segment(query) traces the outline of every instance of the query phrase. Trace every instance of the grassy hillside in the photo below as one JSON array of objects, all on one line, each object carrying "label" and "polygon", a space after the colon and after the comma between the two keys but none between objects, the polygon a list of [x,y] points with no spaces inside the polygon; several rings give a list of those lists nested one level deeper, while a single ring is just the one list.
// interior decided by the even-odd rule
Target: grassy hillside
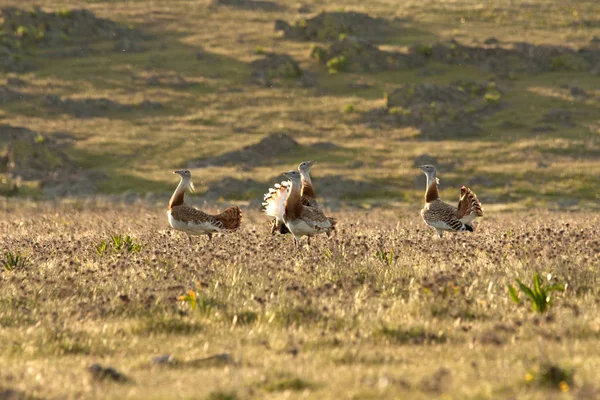
[{"label": "grassy hillside", "polygon": [[[174,185],[171,169],[187,166],[258,142],[269,134],[286,133],[304,147],[273,154],[250,166],[232,160],[227,164],[193,169],[201,193],[212,188],[218,199],[223,177],[235,178],[225,197],[250,200],[283,171],[304,159],[316,159],[315,178],[344,177],[353,184],[372,183],[363,190],[320,194],[366,204],[381,201],[419,202],[423,183],[412,166],[424,158],[438,164],[443,187],[453,199],[457,184],[469,183],[485,202],[589,207],[598,202],[600,95],[599,5],[594,1],[475,2],[395,1],[356,2],[182,1],[67,1],[42,3],[43,13],[32,11],[39,1],[4,1],[33,15],[25,17],[4,13],[5,72],[0,77],[4,98],[0,103],[0,123],[29,129],[40,147],[49,147],[68,157],[68,166],[51,154],[14,154],[4,138],[5,160],[21,157],[23,168],[4,167],[3,193],[27,195],[73,195],[168,192]],[[474,80],[484,91],[463,102],[454,100],[447,85],[455,81],[461,89]],[[20,179],[30,159],[37,159],[46,173]],[[409,84],[428,84],[431,90],[419,98],[406,99]],[[386,108],[386,98],[401,88],[402,106]],[[291,24],[292,34],[273,30],[277,19]],[[473,55],[486,49],[509,52],[497,57]],[[329,66],[315,54],[315,47],[330,53]],[[372,49],[362,42],[352,49],[354,37],[369,39]],[[319,25],[311,19],[323,12],[331,13]],[[352,12],[368,13],[372,20],[354,19]],[[83,7],[95,15],[81,16],[71,10]],[[269,58],[268,53],[292,57],[291,61]],[[47,181],[51,169],[64,172]],[[329,46],[343,47],[339,58]],[[98,23],[91,17],[109,20]],[[323,141],[325,146],[309,147]],[[63,187],[74,180],[79,184]]]},{"label": "grassy hillside", "polygon": [[[98,172],[84,193],[166,192],[174,185],[169,170],[253,144],[272,133],[285,133],[304,146],[321,141],[338,146],[271,154],[252,168],[234,163],[194,170],[202,191],[217,185],[222,178],[251,179],[259,188],[305,157],[318,160],[315,176],[343,176],[350,180],[375,183],[366,191],[338,194],[343,200],[417,200],[421,183],[413,169],[416,158],[425,154],[441,165],[442,184],[470,183],[486,202],[518,202],[587,206],[597,202],[600,147],[598,142],[600,57],[578,58],[578,53],[559,53],[522,60],[510,55],[495,61],[507,68],[485,67],[485,59],[429,57],[433,45],[455,39],[461,47],[511,49],[516,42],[597,50],[599,5],[591,1],[570,2],[563,5],[540,1],[521,5],[503,0],[490,3],[464,2],[370,2],[368,10],[359,4],[228,1],[200,2],[176,1],[165,4],[149,2],[62,2],[59,7],[43,7],[46,17],[19,18],[4,12],[4,35],[16,38],[19,62],[30,67],[6,73],[7,87],[19,96],[1,104],[1,121],[14,127],[25,127],[46,139],[62,138],[60,147],[78,167]],[[453,81],[463,84],[473,80],[487,87],[486,110],[478,113],[477,104],[448,103],[435,94]],[[389,118],[390,112],[408,116],[416,105],[408,101],[401,108],[386,108],[385,96],[406,84],[437,84],[421,102],[417,118]],[[314,58],[314,45],[323,50],[356,35],[373,41],[375,54],[344,53],[325,65]],[[78,16],[70,10],[84,7],[112,25],[100,32],[78,28]],[[425,58],[407,65],[382,67],[374,61],[380,54],[411,54]],[[273,30],[277,19],[311,30],[308,35],[284,35]],[[291,73],[269,58],[267,53],[291,56]],[[37,179],[24,179],[21,194],[39,193]],[[257,194],[241,186],[227,197],[250,199]],[[373,65],[362,68],[349,64],[352,57],[366,56]],[[322,12],[342,18],[342,25],[333,17],[314,24],[310,19]],[[7,2],[30,12],[35,2]],[[352,19],[352,12],[367,12],[372,20]],[[49,194],[79,194],[78,188],[54,192]],[[57,38],[48,36],[53,27],[60,32]],[[527,63],[538,58],[540,65],[530,68]],[[5,173],[15,178],[22,171],[12,170]],[[10,184],[5,178],[5,191],[11,193]],[[453,122],[450,127],[436,116]],[[252,63],[267,57],[261,65]]]}]

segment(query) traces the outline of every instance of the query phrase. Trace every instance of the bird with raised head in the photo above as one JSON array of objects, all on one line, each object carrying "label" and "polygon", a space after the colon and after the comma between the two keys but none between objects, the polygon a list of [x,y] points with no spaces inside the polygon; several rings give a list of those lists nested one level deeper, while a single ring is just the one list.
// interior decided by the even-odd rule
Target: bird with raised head
[{"label": "bird with raised head", "polygon": [[172,173],[180,175],[180,181],[169,202],[167,215],[169,223],[173,229],[186,233],[191,244],[191,235],[207,235],[210,241],[213,233],[224,233],[234,231],[240,227],[242,219],[242,213],[238,206],[233,206],[229,207],[219,214],[213,215],[204,212],[188,205],[184,201],[185,191],[188,189],[193,192],[195,190],[190,170],[177,170]]},{"label": "bird with raised head", "polygon": [[423,165],[418,167],[427,176],[427,184],[425,196],[425,205],[421,211],[421,215],[426,224],[434,228],[441,239],[444,231],[456,232],[473,231],[476,226],[475,218],[483,216],[483,208],[476,195],[468,188],[462,185],[458,206],[455,207],[442,201],[440,198],[438,189],[439,181],[435,167],[431,165]]},{"label": "bird with raised head", "polygon": [[325,233],[329,236],[335,230],[336,220],[330,217],[326,217],[320,208],[305,206],[302,202],[301,190],[302,186],[302,178],[300,173],[295,170],[291,170],[282,174],[287,177],[291,181],[289,193],[285,199],[284,210],[282,219],[288,229],[294,236],[296,246],[299,247],[299,240],[302,236],[306,236],[310,237],[321,233]]}]

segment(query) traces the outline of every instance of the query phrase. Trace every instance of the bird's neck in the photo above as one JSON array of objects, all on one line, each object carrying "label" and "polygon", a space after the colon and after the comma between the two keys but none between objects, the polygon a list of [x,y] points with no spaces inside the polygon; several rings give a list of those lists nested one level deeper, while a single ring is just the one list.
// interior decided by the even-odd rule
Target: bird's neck
[{"label": "bird's neck", "polygon": [[183,179],[181,179],[171,198],[169,202],[169,210],[176,206],[182,205],[184,202],[184,197],[185,191],[188,185],[188,183]]},{"label": "bird's neck", "polygon": [[315,198],[315,194],[314,190],[310,176],[307,174],[303,176],[302,183],[302,191],[301,195],[305,197],[314,198]]},{"label": "bird's neck", "polygon": [[437,180],[435,175],[427,175],[427,186],[425,195],[425,199],[426,203],[432,202],[433,201],[439,199],[439,196]]},{"label": "bird's neck", "polygon": [[301,182],[296,182],[292,181],[290,192],[286,200],[285,205],[285,213],[288,219],[294,219],[300,215],[302,211],[303,206],[301,200]]}]

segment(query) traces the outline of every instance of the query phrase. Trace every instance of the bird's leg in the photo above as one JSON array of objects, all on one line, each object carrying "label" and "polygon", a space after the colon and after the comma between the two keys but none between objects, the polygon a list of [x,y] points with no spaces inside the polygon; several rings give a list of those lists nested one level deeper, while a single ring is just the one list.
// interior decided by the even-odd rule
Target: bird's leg
[{"label": "bird's leg", "polygon": [[295,248],[298,252],[300,249],[300,245],[299,240],[295,235],[294,238]]},{"label": "bird's leg", "polygon": [[207,235],[209,241],[212,241],[212,233],[210,232],[208,232]]},{"label": "bird's leg", "polygon": [[308,236],[307,237],[307,245],[310,246],[310,238],[312,237]]},{"label": "bird's leg", "polygon": [[442,230],[436,228],[437,233],[440,239],[442,238],[443,232]]},{"label": "bird's leg", "polygon": [[189,240],[189,244],[192,245],[192,240],[191,235],[187,234],[188,240]]}]

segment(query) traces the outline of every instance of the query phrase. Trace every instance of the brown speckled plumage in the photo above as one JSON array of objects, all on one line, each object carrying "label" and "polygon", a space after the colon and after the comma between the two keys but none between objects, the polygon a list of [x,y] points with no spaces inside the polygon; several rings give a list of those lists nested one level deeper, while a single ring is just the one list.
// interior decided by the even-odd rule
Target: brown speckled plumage
[{"label": "brown speckled plumage", "polygon": [[483,210],[481,204],[474,193],[468,188],[462,186],[457,208],[442,201],[439,197],[439,192],[438,187],[439,181],[436,176],[436,171],[434,167],[429,165],[425,165],[420,167],[427,176],[427,187],[425,197],[425,206],[421,211],[421,215],[424,221],[430,226],[436,229],[439,237],[442,237],[444,231],[474,231],[474,222],[475,218],[483,216]]}]

